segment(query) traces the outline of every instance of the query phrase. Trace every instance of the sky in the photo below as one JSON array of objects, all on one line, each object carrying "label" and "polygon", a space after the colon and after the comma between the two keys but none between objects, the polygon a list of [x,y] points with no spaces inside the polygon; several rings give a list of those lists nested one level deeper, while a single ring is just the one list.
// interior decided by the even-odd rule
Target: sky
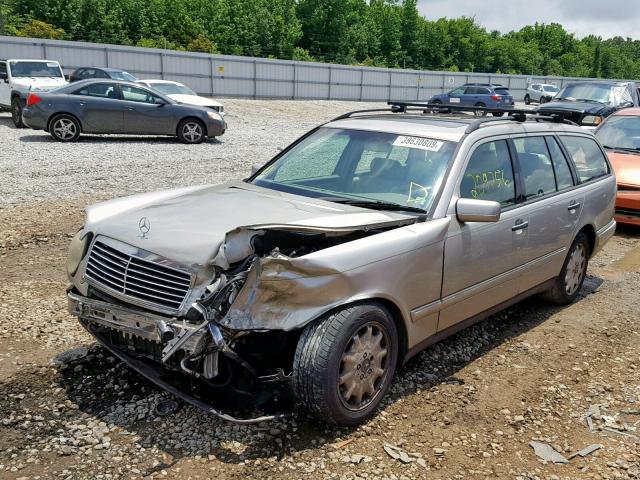
[{"label": "sky", "polygon": [[575,34],[579,38],[592,34],[600,36],[604,39],[616,36],[628,37],[640,40],[640,1],[636,0],[493,0],[485,1],[477,0],[418,0],[418,7],[421,13],[429,19],[433,20],[443,17],[453,18],[462,16],[475,17],[477,22],[488,30],[498,30],[504,33],[535,23],[561,23],[567,31]]}]

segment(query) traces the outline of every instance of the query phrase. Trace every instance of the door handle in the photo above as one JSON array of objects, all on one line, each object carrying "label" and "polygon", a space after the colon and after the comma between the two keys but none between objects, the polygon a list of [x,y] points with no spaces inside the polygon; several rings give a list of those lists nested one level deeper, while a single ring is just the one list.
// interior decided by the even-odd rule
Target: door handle
[{"label": "door handle", "polygon": [[135,108],[133,107],[127,107],[127,109],[131,111],[135,110]]},{"label": "door handle", "polygon": [[86,102],[80,102],[79,105],[81,106],[85,106],[86,104]]},{"label": "door handle", "polygon": [[573,202],[575,203],[571,203],[568,207],[568,210],[571,211],[575,210],[581,207],[581,203],[577,202]]},{"label": "door handle", "polygon": [[523,230],[528,228],[529,222],[527,221],[517,220],[515,225],[512,226],[511,230],[514,232]]}]

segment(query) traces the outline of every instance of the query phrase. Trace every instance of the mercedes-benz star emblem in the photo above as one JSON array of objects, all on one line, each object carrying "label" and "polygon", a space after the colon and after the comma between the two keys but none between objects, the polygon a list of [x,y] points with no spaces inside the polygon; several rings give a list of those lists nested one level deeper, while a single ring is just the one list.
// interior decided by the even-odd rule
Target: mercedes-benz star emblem
[{"label": "mercedes-benz star emblem", "polygon": [[146,217],[141,217],[138,225],[141,233],[140,238],[144,239],[148,238],[148,234],[150,230],[150,226],[151,226],[149,219]]}]

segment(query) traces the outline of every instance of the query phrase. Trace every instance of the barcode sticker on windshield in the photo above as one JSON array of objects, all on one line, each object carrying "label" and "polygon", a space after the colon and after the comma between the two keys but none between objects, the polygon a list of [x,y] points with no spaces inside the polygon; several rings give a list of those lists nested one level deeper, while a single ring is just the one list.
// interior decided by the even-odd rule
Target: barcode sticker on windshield
[{"label": "barcode sticker on windshield", "polygon": [[408,136],[398,136],[393,143],[394,146],[406,147],[411,148],[420,149],[430,151],[439,151],[444,142],[420,137]]},{"label": "barcode sticker on windshield", "polygon": [[55,62],[48,62],[46,63],[47,67],[56,67],[59,65]]}]

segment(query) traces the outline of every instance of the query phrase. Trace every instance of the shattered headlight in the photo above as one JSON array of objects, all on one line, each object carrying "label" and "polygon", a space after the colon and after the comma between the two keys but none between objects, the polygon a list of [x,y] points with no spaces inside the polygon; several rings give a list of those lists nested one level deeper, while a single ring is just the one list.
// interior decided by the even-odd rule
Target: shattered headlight
[{"label": "shattered headlight", "polygon": [[86,254],[92,237],[92,233],[84,231],[84,229],[80,229],[73,238],[70,244],[66,267],[69,275],[73,276],[76,272],[80,263]]}]

